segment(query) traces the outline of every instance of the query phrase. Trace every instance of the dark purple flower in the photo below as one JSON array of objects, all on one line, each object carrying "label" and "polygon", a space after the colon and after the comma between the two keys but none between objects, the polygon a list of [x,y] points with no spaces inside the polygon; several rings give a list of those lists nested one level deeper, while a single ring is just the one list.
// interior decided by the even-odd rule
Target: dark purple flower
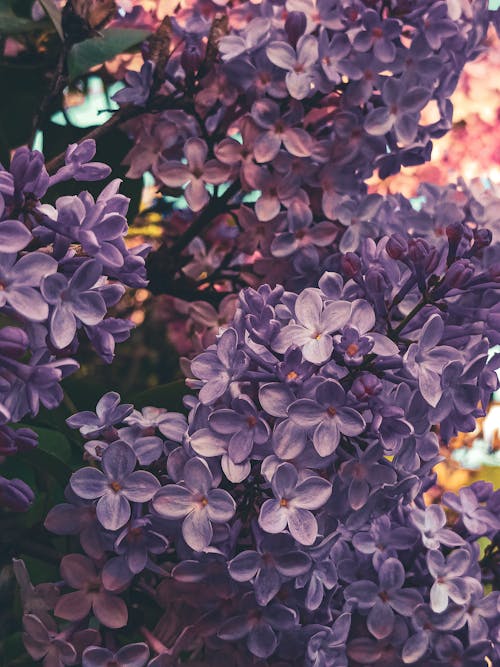
[{"label": "dark purple flower", "polygon": [[378,639],[382,639],[388,636],[393,631],[395,619],[394,611],[405,616],[410,616],[418,604],[422,602],[421,594],[415,589],[403,588],[405,581],[405,573],[404,568],[400,561],[395,558],[388,558],[381,566],[378,572],[379,585],[367,580],[353,583],[346,587],[344,594],[348,603],[356,605],[362,611],[368,611],[367,626],[372,635]]},{"label": "dark purple flower", "polygon": [[93,562],[85,556],[78,554],[71,554],[64,557],[61,562],[61,574],[66,584],[77,590],[63,595],[58,600],[54,610],[55,615],[69,621],[79,621],[86,617],[92,610],[99,622],[109,628],[120,628],[126,625],[128,617],[127,607],[122,599],[106,590]]},{"label": "dark purple flower", "polygon": [[257,603],[262,606],[267,605],[276,595],[284,582],[294,578],[308,571],[311,563],[309,556],[295,547],[294,539],[284,533],[279,535],[266,535],[259,544],[258,551],[246,550],[240,553],[228,563],[228,569],[231,576],[235,581],[244,582],[253,580],[253,586]]}]

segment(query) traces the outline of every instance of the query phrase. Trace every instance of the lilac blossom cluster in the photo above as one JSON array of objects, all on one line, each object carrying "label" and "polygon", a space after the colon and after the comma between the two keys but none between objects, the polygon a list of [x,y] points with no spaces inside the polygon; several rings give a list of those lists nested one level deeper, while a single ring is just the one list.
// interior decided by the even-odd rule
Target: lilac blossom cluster
[{"label": "lilac blossom cluster", "polygon": [[[67,148],[64,165],[52,175],[48,174],[42,153],[21,147],[13,155],[9,169],[0,166],[0,312],[3,318],[0,333],[0,457],[9,456],[37,445],[36,433],[28,429],[13,430],[7,423],[18,422],[28,415],[37,415],[40,404],[50,409],[55,408],[62,400],[61,380],[76,370],[79,366],[74,357],[82,334],[86,335],[101,358],[109,363],[113,358],[115,343],[127,339],[132,322],[106,316],[109,309],[118,302],[125,290],[125,286],[140,287],[146,284],[145,259],[149,246],[127,249],[124,240],[128,199],[118,192],[120,182],[117,178],[106,185],[96,200],[86,190],[77,195],[59,197],[53,206],[41,202],[50,188],[64,181],[98,181],[110,175],[109,166],[92,160],[96,152],[95,141],[88,139],[79,145],[73,144]],[[0,477],[0,506],[26,511],[33,499],[32,491],[24,482]]]},{"label": "lilac blossom cluster", "polygon": [[[137,177],[150,170],[163,194],[185,197],[186,212],[179,232],[188,231],[192,222],[202,233],[180,247],[183,253],[152,287],[175,296],[174,279],[187,282],[195,289],[233,294],[245,285],[280,284],[296,289],[299,285],[288,282],[288,276],[310,277],[310,285],[319,279],[318,265],[331,254],[332,243],[344,253],[356,251],[363,236],[379,237],[399,220],[406,231],[407,200],[368,195],[366,182],[375,172],[382,178],[430,159],[433,140],[451,129],[453,108],[450,99],[464,65],[482,52],[490,15],[487,0],[470,3],[433,1],[277,0],[263,3],[241,2],[188,3],[179,7],[170,19],[169,54],[160,62],[147,46],[143,49],[145,60],[141,73],[129,72],[125,88],[114,97],[122,107],[134,106],[143,112],[125,126],[135,143],[127,158],[130,176]],[[199,327],[189,305],[176,300],[177,319],[170,314],[169,328],[175,339],[176,327],[192,339],[191,354],[199,350]],[[228,322],[224,309],[216,319]],[[186,347],[182,337],[176,347]]]},{"label": "lilac blossom cluster", "polygon": [[[297,292],[267,285],[241,291],[234,320],[209,347],[191,362],[189,384],[198,394],[185,397],[188,416],[158,408],[134,409],[112,391],[101,398],[95,412],[77,412],[67,423],[82,434],[92,465],[77,470],[68,482],[67,502],[51,509],[45,527],[58,535],[78,535],[83,552],[63,556],[60,582],[48,591],[35,590],[25,615],[25,645],[32,656],[50,664],[165,666],[221,664],[288,667],[484,665],[486,656],[496,666],[500,660],[499,592],[485,590],[495,576],[479,558],[479,538],[499,539],[500,492],[484,481],[444,496],[442,504],[425,505],[424,494],[435,482],[433,467],[440,459],[439,444],[460,431],[472,430],[498,386],[499,357],[488,353],[498,334],[498,265],[482,266],[482,253],[490,241],[457,224],[449,224],[441,244],[398,234],[362,240],[359,251],[340,256],[341,272],[325,271],[316,285]],[[142,626],[136,642],[119,648],[111,630],[129,639],[139,618]],[[157,611],[156,626],[148,627],[152,604]],[[96,623],[107,630],[100,637]]]}]

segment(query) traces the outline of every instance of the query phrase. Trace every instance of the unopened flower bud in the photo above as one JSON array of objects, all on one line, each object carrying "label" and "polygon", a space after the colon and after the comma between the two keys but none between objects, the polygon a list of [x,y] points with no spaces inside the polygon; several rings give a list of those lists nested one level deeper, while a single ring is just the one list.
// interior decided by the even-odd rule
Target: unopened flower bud
[{"label": "unopened flower bud", "polygon": [[386,246],[386,250],[389,256],[393,259],[401,259],[407,254],[408,250],[408,245],[406,241],[402,235],[396,233],[391,236],[388,241]]},{"label": "unopened flower bud", "polygon": [[307,22],[305,14],[300,11],[293,11],[288,14],[285,23],[285,28],[290,44],[295,48],[298,40],[304,33],[306,28]]},{"label": "unopened flower bud", "polygon": [[353,278],[354,276],[358,275],[361,268],[361,261],[358,255],[351,252],[347,252],[341,259],[341,265],[343,273],[349,278]]}]

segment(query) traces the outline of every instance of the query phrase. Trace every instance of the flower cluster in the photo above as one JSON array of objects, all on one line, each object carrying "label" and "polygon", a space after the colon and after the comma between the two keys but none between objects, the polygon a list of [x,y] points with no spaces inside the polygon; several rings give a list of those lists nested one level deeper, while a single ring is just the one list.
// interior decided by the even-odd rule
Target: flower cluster
[{"label": "flower cluster", "polygon": [[[126,339],[132,326],[131,322],[106,316],[109,309],[117,303],[128,286],[137,287],[146,285],[145,260],[149,245],[129,250],[125,245],[127,198],[118,192],[120,180],[111,181],[95,199],[86,190],[78,195],[59,197],[53,206],[41,202],[48,190],[64,180],[97,181],[109,176],[110,168],[92,160],[96,149],[94,141],[89,139],[78,145],[71,145],[67,148],[64,165],[49,177],[42,153],[23,147],[15,152],[9,169],[0,168],[0,306],[3,326],[0,330],[0,455],[5,456],[34,445],[37,438],[33,432],[13,431],[6,423],[18,422],[26,415],[36,415],[41,404],[50,409],[56,407],[62,399],[61,380],[79,367],[74,357],[81,334],[86,335],[99,355],[108,363],[113,359],[115,343]],[[16,510],[28,509],[33,496],[28,486],[19,480],[8,480],[0,477],[0,504]]]},{"label": "flower cluster", "polygon": [[[217,664],[221,659],[243,665],[314,667],[411,664],[422,666],[444,664],[483,665],[485,657],[498,662],[500,598],[496,590],[486,595],[482,587],[496,576],[485,563],[478,565],[479,537],[498,540],[500,493],[482,481],[443,497],[443,505],[426,506],[422,495],[434,483],[433,465],[439,461],[439,440],[473,428],[497,386],[498,357],[487,354],[497,334],[498,270],[482,266],[483,241],[463,226],[451,224],[441,245],[399,234],[361,241],[360,250],[339,256],[342,273],[331,270],[299,293],[267,285],[241,291],[232,325],[191,362],[189,384],[199,395],[185,397],[188,416],[158,408],[134,409],[113,392],[102,397],[95,412],[76,413],[67,423],[80,431],[93,464],[74,473],[67,489],[67,502],[50,510],[45,527],[59,535],[79,535],[84,554],[64,555],[56,598],[43,604],[58,618],[70,623],[59,632],[53,617],[31,611],[26,616],[26,646],[34,658],[55,653],[64,665],[65,654],[80,655],[83,666],[136,659],[153,667],[182,664],[182,656],[191,655],[191,664]],[[155,629],[141,628],[144,642],[127,645],[114,654],[93,632],[83,644],[79,634],[90,617],[112,631],[134,623],[151,596],[160,611]]]},{"label": "flower cluster", "polygon": [[[168,319],[173,341],[182,353],[199,351],[199,326],[194,326],[178,283],[200,291],[200,296],[217,305],[217,294],[232,294],[243,286],[280,283],[295,289],[314,283],[327,268],[332,246],[344,253],[356,251],[363,236],[377,238],[399,226],[406,232],[409,201],[368,195],[366,181],[376,173],[383,179],[404,167],[422,164],[430,159],[433,139],[443,136],[452,127],[451,97],[463,66],[482,52],[490,15],[487,2],[462,3],[430,2],[321,2],[312,0],[264,3],[220,3],[182,3],[170,18],[169,53],[166,64],[145,47],[142,72],[127,74],[125,87],[115,98],[124,107],[135,105],[140,114],[125,125],[134,145],[127,157],[130,177],[151,171],[162,194],[174,197],[184,196],[186,210],[177,236],[166,238],[164,246],[176,256],[151,276],[152,291],[179,297]],[[185,335],[192,339],[191,349],[186,350]],[[198,237],[188,233],[191,225],[197,229]],[[170,216],[166,234],[172,234]]]}]

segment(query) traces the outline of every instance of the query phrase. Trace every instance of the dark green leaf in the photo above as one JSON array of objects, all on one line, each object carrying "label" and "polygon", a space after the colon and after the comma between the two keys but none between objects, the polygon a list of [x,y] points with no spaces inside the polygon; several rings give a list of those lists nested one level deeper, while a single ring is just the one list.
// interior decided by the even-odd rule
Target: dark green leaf
[{"label": "dark green leaf", "polygon": [[[60,432],[47,428],[30,425],[28,426],[37,433],[39,437],[39,449],[54,457],[67,464],[71,458],[71,449],[70,444],[65,436]],[[24,424],[20,424],[19,426],[24,426]]]},{"label": "dark green leaf", "polygon": [[45,30],[50,24],[46,21],[34,21],[28,18],[17,16],[6,2],[3,0],[0,3],[0,34],[5,35],[9,35],[36,31]]},{"label": "dark green leaf", "polygon": [[131,402],[138,408],[142,408],[146,406],[162,407],[172,411],[184,411],[182,400],[185,395],[190,393],[186,385],[184,380],[177,380],[170,383],[158,386],[140,393],[133,397]]},{"label": "dark green leaf", "polygon": [[86,73],[90,68],[100,64],[136,46],[145,40],[152,32],[144,29],[125,29],[111,28],[103,31],[102,36],[97,37],[85,40],[73,46],[68,57],[68,69],[71,80],[79,76]]}]

